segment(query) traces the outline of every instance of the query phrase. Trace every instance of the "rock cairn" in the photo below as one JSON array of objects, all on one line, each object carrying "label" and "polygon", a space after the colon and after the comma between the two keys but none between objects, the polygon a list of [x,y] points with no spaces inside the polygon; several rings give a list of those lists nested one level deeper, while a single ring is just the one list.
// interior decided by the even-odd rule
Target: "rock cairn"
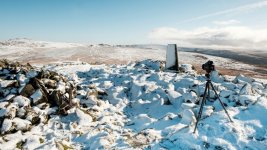
[{"label": "rock cairn", "polygon": [[0,118],[1,134],[6,134],[15,132],[20,130],[23,131],[28,131],[32,125],[36,125],[42,123],[46,123],[51,115],[55,114],[66,115],[68,110],[73,107],[77,105],[72,100],[76,95],[76,88],[73,81],[68,81],[66,77],[55,72],[47,70],[39,70],[33,67],[29,64],[23,65],[17,62],[11,62],[7,60],[0,60]]}]

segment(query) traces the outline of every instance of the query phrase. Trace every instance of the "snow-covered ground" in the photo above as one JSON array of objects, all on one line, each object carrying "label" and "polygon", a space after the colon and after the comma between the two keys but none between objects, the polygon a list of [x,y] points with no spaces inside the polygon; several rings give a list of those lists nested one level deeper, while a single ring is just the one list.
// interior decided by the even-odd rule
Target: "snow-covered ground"
[{"label": "snow-covered ground", "polygon": [[13,149],[17,148],[32,149],[137,149],[249,149],[267,149],[267,88],[266,81],[262,82],[242,75],[235,77],[223,76],[219,76],[217,72],[213,72],[211,78],[215,87],[234,122],[229,121],[219,102],[216,98],[214,92],[211,92],[211,99],[205,104],[201,121],[199,123],[196,134],[193,131],[199,107],[199,102],[197,102],[202,100],[206,78],[202,75],[197,73],[193,70],[191,65],[183,64],[182,66],[187,71],[184,73],[161,72],[161,63],[158,61],[144,60],[144,61],[133,63],[126,65],[91,65],[86,63],[76,62],[64,63],[53,65],[46,65],[42,69],[55,71],[64,75],[78,86],[76,101],[81,105],[70,110],[68,116],[51,115],[47,123],[42,123],[32,127],[30,131],[24,132],[19,131],[15,133],[3,135],[0,139],[0,149]]}]

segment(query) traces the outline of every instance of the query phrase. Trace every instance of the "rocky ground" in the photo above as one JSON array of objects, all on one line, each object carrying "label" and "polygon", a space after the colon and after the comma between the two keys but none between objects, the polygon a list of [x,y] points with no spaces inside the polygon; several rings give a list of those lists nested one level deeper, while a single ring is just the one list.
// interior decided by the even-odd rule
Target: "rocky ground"
[{"label": "rocky ground", "polygon": [[215,88],[234,122],[229,121],[214,92],[210,93],[211,97],[204,106],[203,115],[195,134],[193,131],[200,102],[203,97],[205,77],[192,69],[192,65],[184,64],[180,66],[184,73],[162,72],[162,63],[158,61],[145,60],[125,65],[92,65],[80,62],[63,63],[54,65],[48,65],[36,68],[29,65],[22,65],[4,60],[0,64],[0,120],[1,126],[0,149],[267,149],[267,122],[265,117],[267,113],[267,86],[265,80],[259,80],[241,75],[235,76],[222,76],[216,71],[212,73],[211,78],[214,84]]}]

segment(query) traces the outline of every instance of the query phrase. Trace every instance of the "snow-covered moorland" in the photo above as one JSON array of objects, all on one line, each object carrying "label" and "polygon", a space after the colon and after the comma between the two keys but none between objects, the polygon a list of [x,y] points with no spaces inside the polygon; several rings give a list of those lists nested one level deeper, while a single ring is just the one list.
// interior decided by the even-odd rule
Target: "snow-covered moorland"
[{"label": "snow-covered moorland", "polygon": [[[166,57],[166,45],[149,44],[139,45],[118,45],[98,44],[90,45],[92,44],[64,43],[44,41],[36,41],[36,40],[16,38],[4,41],[0,41],[0,59],[7,59],[20,62],[25,64],[30,63],[33,65],[40,65],[57,63],[69,61],[81,61],[93,64],[126,64],[135,61],[139,61],[149,59],[165,61]],[[256,78],[261,78],[265,79],[267,76],[266,62],[267,53],[263,51],[253,50],[248,51],[231,49],[229,50],[207,49],[184,47],[178,44],[179,63],[194,65],[198,71],[202,71],[199,65],[209,60],[213,60],[217,67],[220,69],[221,73],[231,75],[237,75],[241,73],[248,76],[252,76]]]},{"label": "snow-covered moorland", "polygon": [[[68,110],[68,115],[59,115],[50,109],[42,109],[32,104],[33,110],[38,110],[43,114],[48,116],[48,120],[32,126],[27,119],[19,119],[15,113],[6,123],[2,123],[1,129],[0,148],[5,149],[77,149],[267,149],[267,143],[267,84],[254,79],[240,75],[232,78],[228,76],[220,76],[215,70],[211,78],[234,123],[229,121],[214,93],[210,92],[211,98],[204,107],[203,116],[194,135],[193,131],[199,106],[203,93],[206,80],[204,76],[196,73],[190,65],[181,65],[185,72],[179,74],[161,71],[161,63],[157,61],[145,60],[125,65],[91,65],[86,63],[76,62],[43,66],[43,70],[54,71],[67,77],[68,81],[77,87],[77,96],[71,101],[79,104]],[[8,111],[5,104],[13,105],[20,108],[33,102],[36,95],[28,99],[21,98],[9,101],[8,95],[0,99],[1,117]],[[15,132],[6,134],[4,129],[10,128],[17,122],[16,128],[28,127],[26,131],[19,129]],[[11,81],[8,79],[0,79],[1,90]],[[62,82],[57,82],[56,87],[59,91],[62,87]],[[28,82],[27,78],[36,75],[32,72],[31,76],[24,76],[23,81]],[[0,74],[6,74],[2,67]],[[68,93],[64,94],[69,97]]]}]

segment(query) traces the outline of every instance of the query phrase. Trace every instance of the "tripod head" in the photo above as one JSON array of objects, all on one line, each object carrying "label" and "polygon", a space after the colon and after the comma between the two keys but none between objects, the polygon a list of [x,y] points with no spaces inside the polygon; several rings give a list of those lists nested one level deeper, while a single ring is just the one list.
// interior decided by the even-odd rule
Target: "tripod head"
[{"label": "tripod head", "polygon": [[210,80],[210,72],[208,73],[207,71],[205,75],[207,78],[207,80]]},{"label": "tripod head", "polygon": [[208,81],[209,79],[210,81],[210,73],[215,70],[215,64],[214,66],[213,61],[210,61],[206,62],[206,63],[202,65],[202,69],[206,71],[205,77],[206,75]]}]

